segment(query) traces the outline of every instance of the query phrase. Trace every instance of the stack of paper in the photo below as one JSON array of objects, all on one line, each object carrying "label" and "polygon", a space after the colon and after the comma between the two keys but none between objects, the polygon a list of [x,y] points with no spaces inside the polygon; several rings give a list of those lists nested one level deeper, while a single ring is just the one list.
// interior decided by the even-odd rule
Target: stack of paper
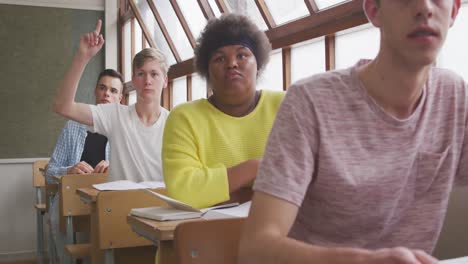
[{"label": "stack of paper", "polygon": [[133,182],[128,180],[122,180],[118,181],[115,181],[98,184],[94,184],[93,187],[101,191],[116,190],[126,190],[145,189],[152,188],[150,189],[165,188],[165,186],[164,182],[156,181],[146,181],[138,183]]},{"label": "stack of paper", "polygon": [[[145,191],[165,201],[170,207],[155,207],[139,208],[135,208],[131,210],[130,214],[137,216],[161,221],[172,220],[188,219],[193,218],[199,218],[212,212],[212,210],[231,207],[236,208],[240,207],[237,203],[225,204],[203,209],[198,209],[194,208],[189,205],[176,200],[161,194],[145,189]],[[211,216],[214,218],[239,217],[241,216],[237,216],[234,209],[231,215],[225,214],[221,214],[225,217],[216,217],[216,215]]]}]

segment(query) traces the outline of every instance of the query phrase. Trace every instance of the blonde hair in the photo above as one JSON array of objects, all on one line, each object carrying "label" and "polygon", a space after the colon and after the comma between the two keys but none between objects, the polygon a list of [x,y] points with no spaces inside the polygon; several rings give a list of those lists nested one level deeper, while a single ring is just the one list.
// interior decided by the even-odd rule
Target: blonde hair
[{"label": "blonde hair", "polygon": [[136,69],[138,69],[142,67],[146,61],[151,60],[156,60],[160,65],[161,69],[166,77],[169,69],[169,66],[166,58],[165,56],[161,51],[155,48],[145,48],[136,54],[133,60],[132,67],[132,71],[134,75]]}]

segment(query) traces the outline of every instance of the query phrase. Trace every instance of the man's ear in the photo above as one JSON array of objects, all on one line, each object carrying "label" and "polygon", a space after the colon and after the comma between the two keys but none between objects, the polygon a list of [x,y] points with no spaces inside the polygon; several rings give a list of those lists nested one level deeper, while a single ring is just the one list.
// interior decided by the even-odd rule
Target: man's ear
[{"label": "man's ear", "polygon": [[377,4],[377,0],[364,0],[363,5],[363,9],[368,19],[375,27],[379,27],[380,26],[379,15],[380,8],[378,2]]},{"label": "man's ear", "polygon": [[452,27],[458,14],[459,9],[461,4],[461,0],[454,0],[451,14],[450,27]]}]

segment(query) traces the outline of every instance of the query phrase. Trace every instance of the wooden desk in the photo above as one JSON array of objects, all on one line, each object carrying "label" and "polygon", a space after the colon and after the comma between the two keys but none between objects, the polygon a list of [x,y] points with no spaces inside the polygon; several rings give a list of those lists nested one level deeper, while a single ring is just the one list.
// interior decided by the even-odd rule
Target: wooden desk
[{"label": "wooden desk", "polygon": [[173,240],[174,238],[174,232],[177,225],[183,222],[192,221],[203,221],[203,219],[178,220],[176,221],[157,221],[139,217],[128,215],[127,218],[127,223],[131,226],[133,231],[136,233],[152,242],[153,244],[158,246],[159,257],[160,259],[159,264],[176,264],[177,261],[175,253]]},{"label": "wooden desk", "polygon": [[173,221],[157,221],[128,215],[127,222],[131,225],[133,230],[158,245],[160,264],[184,263],[219,263],[234,264],[238,262],[238,248],[242,226],[246,218],[231,217],[227,218],[219,218],[206,221],[202,218]]},{"label": "wooden desk", "polygon": [[[167,206],[166,203],[150,194],[141,190],[113,191],[100,191],[93,188],[84,188],[76,190],[81,200],[90,204],[91,210],[91,244],[92,250],[91,263],[114,263],[115,258],[116,262],[129,263],[154,263],[154,255],[156,250],[152,243],[134,233],[126,222],[126,217],[132,208],[156,206]],[[123,249],[127,252],[120,255],[128,259],[127,261],[118,261],[117,259]],[[156,192],[165,193],[164,189],[155,189]],[[131,250],[125,250],[131,248]]]},{"label": "wooden desk", "polygon": [[[159,256],[160,260],[159,264],[167,264],[178,263],[174,245],[174,232],[178,224],[190,221],[204,221],[204,218],[172,221],[157,221],[129,215],[127,217],[127,222],[131,227],[134,232],[152,242],[153,244],[158,246]],[[223,203],[230,203],[237,202],[241,204],[251,200],[253,194],[251,188],[243,188],[235,192],[230,194],[231,198],[229,201]]]}]

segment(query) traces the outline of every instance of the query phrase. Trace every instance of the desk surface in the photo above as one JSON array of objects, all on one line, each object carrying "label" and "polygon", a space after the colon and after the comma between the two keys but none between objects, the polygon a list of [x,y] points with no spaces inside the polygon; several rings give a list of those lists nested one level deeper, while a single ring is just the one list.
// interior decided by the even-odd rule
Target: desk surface
[{"label": "desk surface", "polygon": [[468,257],[461,257],[463,258],[459,258],[453,259],[445,260],[438,262],[441,264],[468,264]]}]

